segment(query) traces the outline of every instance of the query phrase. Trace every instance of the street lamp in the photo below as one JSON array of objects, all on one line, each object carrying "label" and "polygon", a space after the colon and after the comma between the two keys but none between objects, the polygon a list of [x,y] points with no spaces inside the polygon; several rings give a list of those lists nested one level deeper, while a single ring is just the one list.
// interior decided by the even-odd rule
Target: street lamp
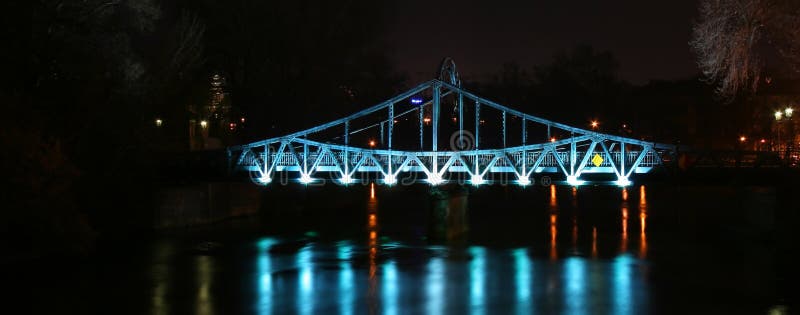
[{"label": "street lamp", "polygon": [[204,120],[200,122],[200,124],[202,128],[206,128],[208,125],[207,121]]},{"label": "street lamp", "polygon": [[596,128],[600,125],[599,124],[597,120],[593,120],[592,122],[591,120],[591,127],[594,129],[598,129]]},{"label": "street lamp", "polygon": [[[781,136],[782,130],[780,122],[784,120],[789,120],[790,131],[788,132],[792,133],[791,137],[792,137],[791,141],[794,141],[793,136],[793,128],[791,120],[793,113],[793,108],[789,107],[784,108],[786,109],[775,111],[774,116],[776,120],[778,132],[778,149],[779,153],[782,150],[781,145],[782,145]],[[789,149],[787,146],[785,149]],[[788,155],[788,150],[787,153]]]}]

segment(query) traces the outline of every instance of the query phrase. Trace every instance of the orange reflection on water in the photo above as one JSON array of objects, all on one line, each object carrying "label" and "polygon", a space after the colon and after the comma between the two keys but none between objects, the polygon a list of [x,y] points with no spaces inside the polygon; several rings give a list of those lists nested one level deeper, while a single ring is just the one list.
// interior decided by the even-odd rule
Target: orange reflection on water
[{"label": "orange reflection on water", "polygon": [[642,204],[646,204],[646,190],[645,185],[641,185],[643,186],[640,186],[640,203]]},{"label": "orange reflection on water", "polygon": [[622,197],[623,201],[627,201],[628,197],[628,195],[627,188],[623,187],[622,193]]},{"label": "orange reflection on water", "polygon": [[377,221],[378,201],[376,200],[374,183],[371,183],[370,188],[370,199],[367,204],[368,220],[368,236],[369,258],[369,268],[370,292],[373,292],[377,284],[376,274],[377,272],[377,264],[376,260],[377,256],[377,250],[378,226]]},{"label": "orange reflection on water", "polygon": [[554,207],[558,206],[557,205],[556,188],[554,184],[551,184],[550,189],[550,206],[554,208]]},{"label": "orange reflection on water", "polygon": [[626,252],[627,250],[627,245],[628,239],[627,235],[628,225],[628,206],[626,201],[622,205],[622,231],[620,251],[622,252]]},{"label": "orange reflection on water", "polygon": [[597,243],[597,231],[596,227],[593,227],[592,236],[592,252],[591,254],[593,258],[596,258],[598,254]]},{"label": "orange reflection on water", "polygon": [[377,223],[376,216],[375,214],[369,214],[369,218],[368,223],[370,228],[372,228],[376,227]]},{"label": "orange reflection on water", "polygon": [[646,227],[647,211],[646,190],[644,184],[640,188],[640,203],[639,207],[640,213],[640,244],[639,253],[641,258],[645,258],[647,253],[647,246]]},{"label": "orange reflection on water", "polygon": [[557,245],[556,241],[557,231],[557,215],[555,214],[551,214],[550,217],[550,237],[551,235],[550,244],[550,258],[554,260],[557,258]]}]

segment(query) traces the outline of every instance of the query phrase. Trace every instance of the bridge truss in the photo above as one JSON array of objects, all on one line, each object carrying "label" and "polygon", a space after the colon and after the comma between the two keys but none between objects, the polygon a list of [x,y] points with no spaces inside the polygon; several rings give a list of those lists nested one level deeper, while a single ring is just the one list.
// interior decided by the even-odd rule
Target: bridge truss
[{"label": "bridge truss", "polygon": [[[501,182],[511,182],[521,185],[530,185],[535,174],[554,174],[572,185],[581,185],[586,174],[608,174],[616,185],[629,185],[633,173],[646,173],[663,163],[665,156],[674,155],[676,146],[623,137],[570,126],[524,113],[478,96],[461,88],[454,63],[448,57],[441,67],[440,78],[426,82],[379,104],[343,118],[305,130],[282,136],[228,148],[230,169],[247,171],[257,184],[269,184],[276,177],[298,181],[307,184],[331,181],[344,185],[372,180],[389,185],[421,182],[433,185],[448,183],[466,183],[477,185]],[[398,148],[395,127],[400,117],[418,124],[419,146],[414,148]],[[453,104],[453,122],[457,122],[457,127],[450,137],[449,148],[441,148],[440,127],[442,123],[442,107]],[[499,111],[501,132],[481,138],[485,123],[483,111]],[[350,138],[367,130],[380,131],[380,147],[373,140],[367,145],[353,143]],[[508,146],[508,123],[512,118],[517,124],[519,133],[517,145]],[[377,118],[362,129],[354,128],[350,124],[368,117]],[[481,139],[494,140],[498,148],[482,148]],[[539,142],[530,141],[529,130],[540,130]],[[467,123],[464,116],[468,111],[475,120]],[[327,139],[314,139],[314,135],[327,134]],[[408,144],[408,134],[403,134],[402,138]],[[410,109],[408,103],[419,103]],[[555,134],[564,136],[556,140]]]}]

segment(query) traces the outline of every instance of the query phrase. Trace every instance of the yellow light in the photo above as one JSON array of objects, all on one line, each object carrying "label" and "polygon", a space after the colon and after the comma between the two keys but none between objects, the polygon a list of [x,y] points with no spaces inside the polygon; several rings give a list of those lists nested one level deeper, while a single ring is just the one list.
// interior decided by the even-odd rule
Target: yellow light
[{"label": "yellow light", "polygon": [[555,136],[554,138],[553,136],[550,140],[550,142],[555,142],[556,140]]},{"label": "yellow light", "polygon": [[793,109],[791,107],[787,107],[784,112],[785,112],[786,117],[791,117],[793,113]]},{"label": "yellow light", "polygon": [[774,114],[776,120],[780,120],[782,117],[783,113],[780,111],[776,111]]},{"label": "yellow light", "polygon": [[206,128],[208,124],[207,121],[204,120],[200,122],[200,124],[202,128]]},{"label": "yellow light", "polygon": [[740,142],[744,142],[746,141],[746,137],[744,136],[742,136],[739,138]]},{"label": "yellow light", "polygon": [[596,120],[593,120],[591,123],[591,127],[593,128],[597,128],[599,124]]},{"label": "yellow light", "polygon": [[239,120],[243,123],[245,122],[245,118],[243,117]]},{"label": "yellow light", "polygon": [[375,140],[370,140],[369,142],[369,146],[371,147],[375,147],[376,145],[376,144]]},{"label": "yellow light", "polygon": [[160,119],[156,119],[155,122],[155,123],[157,127],[161,127],[163,123],[164,122]]},{"label": "yellow light", "polygon": [[431,119],[427,117],[423,119],[423,122],[426,123],[430,123],[431,121]]}]

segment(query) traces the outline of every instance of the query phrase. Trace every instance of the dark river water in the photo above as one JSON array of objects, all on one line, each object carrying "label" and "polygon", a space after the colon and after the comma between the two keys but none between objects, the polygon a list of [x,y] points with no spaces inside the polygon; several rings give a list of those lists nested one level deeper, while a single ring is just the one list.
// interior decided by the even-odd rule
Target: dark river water
[{"label": "dark river water", "polygon": [[102,245],[97,255],[76,262],[46,261],[32,263],[12,272],[15,293],[10,296],[28,313],[175,314],[666,314],[788,314],[795,311],[797,260],[793,258],[795,232],[783,228],[784,210],[797,200],[772,187],[681,187],[655,184],[623,188],[606,186],[479,187],[431,195],[429,187],[356,186],[336,189],[269,187],[262,200],[265,210],[258,216],[224,222],[212,226],[164,232],[136,240]]}]

